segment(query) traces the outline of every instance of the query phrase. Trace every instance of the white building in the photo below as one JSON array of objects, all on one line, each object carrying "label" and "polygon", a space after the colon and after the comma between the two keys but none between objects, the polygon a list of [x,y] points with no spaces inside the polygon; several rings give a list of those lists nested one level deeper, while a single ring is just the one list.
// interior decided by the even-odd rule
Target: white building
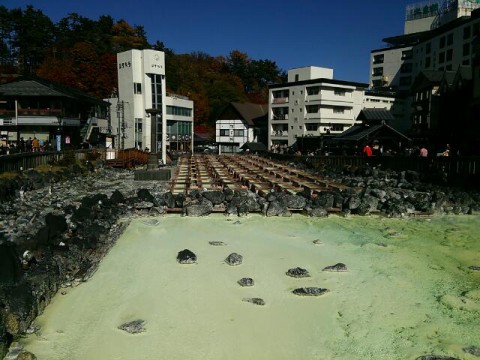
[{"label": "white building", "polygon": [[216,122],[216,143],[218,144],[220,153],[234,153],[239,152],[241,147],[248,142],[263,142],[262,135],[263,129],[266,125],[268,106],[264,104],[242,103],[232,102],[225,108],[219,116]]},{"label": "white building", "polygon": [[166,163],[166,149],[192,149],[193,133],[193,102],[184,97],[175,95],[169,97],[166,91],[165,66],[164,52],[147,49],[144,50],[130,50],[117,54],[118,78],[118,98],[109,99],[111,105],[112,133],[116,135],[116,148],[147,148],[154,152],[162,152],[162,162]]},{"label": "white building", "polygon": [[362,108],[364,92],[367,84],[337,80],[333,80],[333,69],[310,66],[288,70],[288,83],[269,86],[268,121],[268,147],[277,144],[291,146],[296,142],[297,138],[327,134],[339,134],[355,124],[355,120]]},{"label": "white building", "polygon": [[404,34],[383,39],[388,46],[384,48],[371,51],[370,68],[370,85],[375,88],[384,87],[392,88],[393,90],[408,91],[416,76],[423,70],[434,70],[438,71],[449,70],[455,71],[460,65],[468,66],[472,65],[472,41],[479,32],[480,22],[480,0],[429,0],[407,6]]}]

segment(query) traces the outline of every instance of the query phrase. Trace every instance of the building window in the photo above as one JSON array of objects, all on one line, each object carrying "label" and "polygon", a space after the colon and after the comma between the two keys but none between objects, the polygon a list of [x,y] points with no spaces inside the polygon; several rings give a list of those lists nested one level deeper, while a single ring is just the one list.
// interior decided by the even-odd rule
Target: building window
[{"label": "building window", "polygon": [[400,86],[406,86],[411,84],[412,80],[411,76],[407,76],[405,77],[401,77],[400,80]]},{"label": "building window", "polygon": [[295,91],[291,91],[291,92],[292,97],[295,93]]},{"label": "building window", "polygon": [[427,43],[425,47],[426,54],[430,54],[431,52],[431,43]]},{"label": "building window", "polygon": [[309,95],[318,95],[320,91],[320,87],[319,86],[315,86],[313,87],[308,87],[306,88],[308,96]]},{"label": "building window", "polygon": [[470,43],[465,43],[463,46],[463,56],[467,56],[470,55]]},{"label": "building window", "polygon": [[306,130],[309,131],[317,131],[319,126],[318,124],[306,124]]},{"label": "building window", "polygon": [[373,68],[373,74],[371,75],[376,76],[382,76],[383,74],[383,67],[375,67],[377,68]]},{"label": "building window", "polygon": [[454,50],[451,49],[447,50],[446,55],[446,61],[449,62],[447,61],[452,61],[453,55],[453,51]]},{"label": "building window", "polygon": [[229,136],[229,129],[220,129],[220,136]]},{"label": "building window", "polygon": [[442,36],[440,39],[439,44],[439,48],[444,48],[445,46],[445,36]]},{"label": "building window", "polygon": [[401,65],[401,73],[408,73],[412,72],[412,63],[405,63]]},{"label": "building window", "polygon": [[379,87],[383,86],[382,80],[373,80],[372,82],[372,86],[375,87]]},{"label": "building window", "polygon": [[142,88],[141,83],[134,83],[134,94],[142,94]]},{"label": "building window", "polygon": [[464,40],[469,39],[471,35],[471,31],[470,26],[466,26],[463,30],[463,38]]},{"label": "building window", "polygon": [[243,137],[244,135],[244,130],[242,129],[235,129],[234,132],[234,136],[237,137]]},{"label": "building window", "polygon": [[310,114],[313,113],[318,113],[319,109],[319,105],[307,105],[306,108],[306,112]]},{"label": "building window", "polygon": [[344,90],[335,89],[334,91],[334,95],[339,96],[344,96],[346,95],[346,91]]},{"label": "building window", "polygon": [[300,124],[299,129],[300,130],[302,130],[302,126]]},{"label": "building window", "polygon": [[173,106],[168,106],[167,104],[166,109],[166,111],[168,115],[175,115],[182,116],[191,117],[192,109],[188,108]]},{"label": "building window", "polygon": [[154,74],[150,75],[151,79],[151,83],[152,101],[152,107],[155,109],[161,109],[162,105],[162,75]]},{"label": "building window", "polygon": [[407,60],[412,59],[413,55],[413,54],[412,50],[404,50],[406,51],[402,51],[402,58],[400,59],[404,60]]},{"label": "building window", "polygon": [[295,82],[298,82],[299,80],[299,74],[296,74],[295,77]]},{"label": "building window", "polygon": [[425,60],[425,68],[429,68],[431,65],[431,58],[429,57],[428,56]]},{"label": "building window", "polygon": [[384,63],[384,54],[377,54],[379,55],[374,55],[373,60],[373,64],[380,64]]},{"label": "building window", "polygon": [[344,129],[344,125],[342,124],[332,124],[330,128],[333,131],[343,131]]},{"label": "building window", "polygon": [[469,66],[470,64],[470,59],[467,59],[462,61],[462,65]]},{"label": "building window", "polygon": [[447,46],[449,46],[453,44],[453,33],[451,33],[447,35]]},{"label": "building window", "polygon": [[445,62],[445,52],[441,52],[440,54],[439,52],[439,64],[441,64]]},{"label": "building window", "polygon": [[137,133],[141,133],[142,131],[143,126],[142,125],[142,118],[137,118],[135,119],[136,127],[136,131]]},{"label": "building window", "polygon": [[334,107],[333,109],[333,113],[336,114],[344,114],[345,110],[344,108],[338,107]]}]

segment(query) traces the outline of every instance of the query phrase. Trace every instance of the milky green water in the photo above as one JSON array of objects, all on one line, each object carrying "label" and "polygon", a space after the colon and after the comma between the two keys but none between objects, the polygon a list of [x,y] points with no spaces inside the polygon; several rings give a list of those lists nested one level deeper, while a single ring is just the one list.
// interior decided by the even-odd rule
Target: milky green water
[{"label": "milky green water", "polygon": [[[478,359],[461,350],[466,346],[480,346],[480,272],[467,269],[472,265],[480,265],[480,216],[462,216],[407,220],[366,217],[312,219],[301,216],[289,218],[267,218],[255,215],[244,218],[229,218],[219,215],[206,218],[193,218],[173,216],[159,217],[157,226],[148,225],[146,219],[134,220],[104,260],[96,273],[89,281],[67,291],[66,295],[57,295],[37,321],[42,331],[23,339],[23,344],[41,360],[69,359],[74,360],[107,359],[112,360],[163,359],[414,359],[419,355],[435,353],[466,359]],[[319,297],[298,297],[290,292],[301,286],[327,287],[331,292]],[[146,332],[139,334],[129,334],[116,328],[121,324],[138,319],[146,320]],[[187,247],[198,255],[197,265],[181,265],[176,262],[177,252]],[[284,275],[288,269],[297,266],[308,269],[311,278],[297,279]],[[244,256],[243,265],[231,267],[223,261],[233,251]],[[346,273],[322,272],[323,267],[344,262],[350,270]],[[236,282],[243,277],[252,277],[256,285],[250,288],[242,288]],[[241,300],[246,297],[259,297],[265,299],[266,306],[258,306]],[[223,241],[227,245],[214,247],[208,241]]]}]

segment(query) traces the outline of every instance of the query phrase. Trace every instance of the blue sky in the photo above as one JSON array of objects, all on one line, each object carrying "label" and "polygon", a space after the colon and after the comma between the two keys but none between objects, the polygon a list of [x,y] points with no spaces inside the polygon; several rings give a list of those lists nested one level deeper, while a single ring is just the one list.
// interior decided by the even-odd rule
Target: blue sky
[{"label": "blue sky", "polygon": [[341,80],[368,82],[370,50],[384,47],[382,39],[389,36],[398,35],[403,32],[406,5],[417,2],[410,0],[345,0],[341,1],[321,0],[183,0],[179,1],[153,0],[0,0],[0,4],[10,9],[32,5],[56,22],[70,13],[77,13],[93,20],[102,15],[111,15],[115,20],[124,19],[132,25],[144,25],[150,44],[160,40],[177,53],[201,51],[213,56],[224,55],[235,49],[245,52],[253,59],[267,59],[275,61],[280,68],[285,69],[304,66],[320,66],[334,68],[334,78]]}]

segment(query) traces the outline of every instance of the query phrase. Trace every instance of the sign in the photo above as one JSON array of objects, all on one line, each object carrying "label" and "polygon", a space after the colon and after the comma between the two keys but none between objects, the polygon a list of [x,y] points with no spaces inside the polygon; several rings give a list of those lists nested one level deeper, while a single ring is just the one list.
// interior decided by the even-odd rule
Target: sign
[{"label": "sign", "polygon": [[66,136],[65,138],[65,142],[66,144],[70,144],[70,136]]},{"label": "sign", "polygon": [[56,147],[57,151],[61,151],[61,135],[56,135]]}]

